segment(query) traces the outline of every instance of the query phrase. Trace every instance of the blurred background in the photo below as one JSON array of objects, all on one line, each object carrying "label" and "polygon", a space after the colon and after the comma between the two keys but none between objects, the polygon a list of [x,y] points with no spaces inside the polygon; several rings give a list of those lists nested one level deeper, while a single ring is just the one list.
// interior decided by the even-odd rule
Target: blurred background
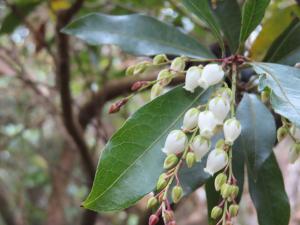
[{"label": "blurred background", "polygon": [[[210,31],[205,24],[186,11],[177,0],[52,0],[0,0],[0,176],[0,225],[125,225],[146,225],[149,214],[145,208],[145,199],[141,200],[137,205],[121,212],[98,214],[83,209],[79,206],[89,192],[101,150],[109,138],[135,110],[150,100],[148,91],[134,97],[118,114],[108,115],[109,106],[119,98],[129,93],[130,87],[140,77],[125,77],[125,70],[129,66],[145,59],[128,55],[115,46],[89,46],[77,39],[65,36],[58,31],[73,19],[91,12],[98,12],[116,15],[138,13],[150,15],[175,26],[194,37],[203,44],[210,47],[215,54],[219,55],[219,49]],[[299,3],[294,0],[278,0],[272,2],[267,11],[263,24],[256,29],[247,42],[248,55],[257,60],[262,59],[271,43],[291,22],[294,14],[300,15]],[[285,151],[289,140],[285,140],[275,150],[284,175],[286,187],[291,202],[292,214],[291,225],[300,224],[300,163],[288,165]],[[175,208],[179,225],[207,225],[207,213],[204,190],[201,188],[192,195],[186,198]],[[237,224],[244,225],[257,225],[256,216],[246,189],[245,189]],[[155,72],[147,74],[149,80],[156,76]]]}]

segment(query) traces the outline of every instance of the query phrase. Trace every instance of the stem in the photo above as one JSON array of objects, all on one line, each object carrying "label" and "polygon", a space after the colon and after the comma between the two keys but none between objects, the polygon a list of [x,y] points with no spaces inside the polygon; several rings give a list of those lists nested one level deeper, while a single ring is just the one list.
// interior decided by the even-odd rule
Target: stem
[{"label": "stem", "polygon": [[234,117],[235,116],[235,112],[236,98],[235,100],[236,96],[236,92],[237,78],[237,66],[234,62],[232,65],[232,87],[231,104],[231,117]]},{"label": "stem", "polygon": [[226,225],[226,216],[228,204],[228,203],[226,199],[223,211],[222,220],[222,225]]}]

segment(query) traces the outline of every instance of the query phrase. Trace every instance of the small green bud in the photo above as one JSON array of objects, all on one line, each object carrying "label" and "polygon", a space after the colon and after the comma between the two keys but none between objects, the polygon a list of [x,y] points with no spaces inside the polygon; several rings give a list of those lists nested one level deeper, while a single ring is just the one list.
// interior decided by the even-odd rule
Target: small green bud
[{"label": "small green bud", "polygon": [[212,219],[216,219],[220,217],[223,211],[221,207],[217,206],[216,206],[212,209],[211,213],[211,217]]},{"label": "small green bud", "polygon": [[196,156],[194,152],[188,152],[186,156],[186,163],[188,168],[194,167],[192,166],[195,164],[196,160]]},{"label": "small green bud", "polygon": [[230,185],[226,183],[222,185],[221,190],[221,194],[223,199],[227,199],[231,194],[231,185]]},{"label": "small green bud", "polygon": [[169,154],[166,158],[164,162],[164,169],[169,169],[173,167],[177,164],[178,160],[178,156],[177,158],[176,154]]},{"label": "small green bud", "polygon": [[185,59],[182,57],[178,57],[174,59],[171,64],[170,69],[176,72],[182,72],[185,68],[186,64],[185,63]]},{"label": "small green bud", "polygon": [[231,194],[230,195],[233,199],[236,198],[239,192],[239,187],[236,185],[231,185],[230,190],[231,188]]},{"label": "small green bud", "polygon": [[229,213],[231,217],[236,217],[238,213],[239,207],[237,204],[233,204],[231,205],[230,205],[229,209]]},{"label": "small green bud", "polygon": [[163,90],[163,86],[159,83],[157,83],[152,86],[150,96],[151,94],[151,100],[155,99],[157,97],[162,94],[164,89]]},{"label": "small green bud", "polygon": [[225,140],[223,139],[219,139],[216,144],[215,146],[216,147],[214,148],[223,149],[225,144]]},{"label": "small green bud", "polygon": [[125,74],[127,75],[125,76],[130,76],[134,75],[135,65],[133,65],[129,66],[126,70]]},{"label": "small green bud", "polygon": [[227,178],[226,174],[222,173],[221,173],[217,175],[215,179],[214,184],[216,191],[220,191],[222,186],[224,185],[222,184],[225,184],[227,180]]},{"label": "small green bud", "polygon": [[164,54],[159,54],[161,55],[156,55],[153,59],[153,65],[157,65],[168,61],[168,59],[166,55]]},{"label": "small green bud", "polygon": [[157,78],[158,81],[159,79],[159,83],[163,86],[165,86],[169,84],[172,80],[173,75],[172,74],[169,69],[163,69],[165,70],[161,70],[158,75]]},{"label": "small green bud", "polygon": [[267,103],[269,101],[270,95],[270,90],[268,89],[266,89],[262,91],[261,94],[261,100],[263,103]]},{"label": "small green bud", "polygon": [[149,199],[147,203],[147,209],[151,209],[155,208],[158,204],[158,201],[156,197],[153,197],[149,198]]},{"label": "small green bud", "polygon": [[285,126],[280,126],[282,127],[278,128],[277,133],[277,138],[278,142],[282,141],[284,138],[288,133],[288,128]]},{"label": "small green bud", "polygon": [[151,65],[149,62],[145,61],[143,62],[141,62],[136,65],[134,69],[134,73],[133,74],[135,75],[143,73],[147,68],[147,67]]},{"label": "small green bud", "polygon": [[165,174],[162,174],[159,178],[156,185],[156,189],[159,191],[166,187],[167,183],[166,179],[165,178]]},{"label": "small green bud", "polygon": [[175,186],[172,190],[172,198],[174,202],[174,203],[178,203],[182,197],[183,191],[182,187],[178,186]]}]

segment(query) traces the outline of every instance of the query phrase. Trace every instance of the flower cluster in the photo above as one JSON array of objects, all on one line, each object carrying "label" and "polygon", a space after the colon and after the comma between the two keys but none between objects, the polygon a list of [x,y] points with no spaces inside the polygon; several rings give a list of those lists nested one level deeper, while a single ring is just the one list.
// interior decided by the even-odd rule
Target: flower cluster
[{"label": "flower cluster", "polygon": [[[156,210],[149,220],[149,225],[156,225],[161,214],[166,225],[172,225],[176,224],[169,200],[169,193],[173,202],[176,203],[181,199],[183,192],[178,175],[179,168],[185,163],[189,169],[197,162],[201,161],[204,156],[208,154],[205,171],[212,176],[217,172],[222,171],[215,179],[215,187],[220,193],[223,198],[222,202],[212,210],[211,215],[213,218],[217,218],[223,213],[224,215],[221,220],[231,221],[231,217],[236,216],[238,209],[235,199],[238,193],[238,188],[232,170],[232,145],[241,133],[241,126],[239,121],[234,116],[234,112],[229,118],[229,111],[235,108],[230,106],[234,103],[233,99],[235,95],[226,84],[214,93],[206,104],[191,108],[184,114],[182,125],[180,130],[173,130],[168,134],[162,151],[167,155],[164,164],[165,173],[161,174],[157,182],[155,195],[148,200],[148,207]],[[217,64],[209,64],[205,66],[192,66],[186,72],[184,89],[190,92],[194,92],[196,88],[200,87],[206,89],[217,84],[221,83],[225,75],[223,68]],[[184,69],[185,65],[183,57],[178,57],[172,63],[169,72],[171,73],[180,71],[184,73]],[[212,137],[222,129],[225,137],[218,141],[213,149],[211,150]],[[156,84],[164,86],[163,81]],[[160,81],[162,76],[157,77]]]}]

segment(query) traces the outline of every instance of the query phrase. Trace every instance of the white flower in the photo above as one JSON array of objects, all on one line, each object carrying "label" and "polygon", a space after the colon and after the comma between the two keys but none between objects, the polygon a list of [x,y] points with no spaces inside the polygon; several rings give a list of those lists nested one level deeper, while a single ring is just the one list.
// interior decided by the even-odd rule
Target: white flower
[{"label": "white flower", "polygon": [[174,59],[171,64],[170,69],[176,72],[180,72],[184,70],[185,68],[185,61],[183,57],[178,57]]},{"label": "white flower", "polygon": [[225,142],[231,144],[238,138],[241,132],[241,126],[240,122],[236,119],[235,118],[231,118],[231,119],[226,120],[223,127],[224,134],[225,138]]},{"label": "white flower", "polygon": [[300,129],[298,128],[294,125],[290,128],[291,135],[295,138],[295,139],[300,140]]},{"label": "white flower", "polygon": [[207,64],[203,69],[202,74],[198,82],[201,87],[205,89],[220,82],[223,78],[225,73],[224,72],[221,66],[217,64]]},{"label": "white flower", "polygon": [[183,152],[187,143],[187,138],[185,134],[185,133],[180,130],[172,130],[168,135],[166,139],[165,145],[163,149],[162,150],[164,153],[169,154],[173,153],[176,154]]},{"label": "white flower", "polygon": [[199,80],[201,76],[202,68],[196,66],[192,66],[187,70],[185,80],[185,86],[183,88],[193,93],[196,87],[197,88],[198,86],[198,80]]},{"label": "white flower", "polygon": [[212,112],[207,110],[200,113],[198,119],[198,124],[200,131],[200,135],[206,138],[210,138],[213,136],[215,127],[217,126],[217,120],[213,113]]},{"label": "white flower", "polygon": [[290,149],[289,151],[288,158],[290,163],[295,163],[300,156],[300,143],[294,143]]},{"label": "white flower", "polygon": [[231,101],[231,97],[232,93],[231,89],[227,87],[223,87],[221,88],[217,91],[217,95],[221,96],[222,97],[228,101],[229,102]]},{"label": "white flower", "polygon": [[201,160],[205,154],[209,151],[210,147],[210,141],[208,139],[204,138],[199,135],[195,136],[190,146],[191,150],[195,153],[196,159],[197,161],[201,161]]},{"label": "white flower", "polygon": [[189,131],[193,129],[197,126],[198,117],[199,113],[199,110],[196,108],[192,108],[190,109],[185,113],[183,121],[182,129]]},{"label": "white flower", "polygon": [[216,97],[211,100],[210,99],[209,105],[209,109],[215,116],[219,125],[222,124],[223,124],[224,119],[226,118],[230,110],[230,104],[227,100],[222,97]]},{"label": "white flower", "polygon": [[228,162],[228,158],[227,154],[224,150],[220,149],[213,149],[209,154],[207,159],[207,163],[205,168],[204,171],[208,173],[212,176],[217,172],[221,170],[226,166]]}]

